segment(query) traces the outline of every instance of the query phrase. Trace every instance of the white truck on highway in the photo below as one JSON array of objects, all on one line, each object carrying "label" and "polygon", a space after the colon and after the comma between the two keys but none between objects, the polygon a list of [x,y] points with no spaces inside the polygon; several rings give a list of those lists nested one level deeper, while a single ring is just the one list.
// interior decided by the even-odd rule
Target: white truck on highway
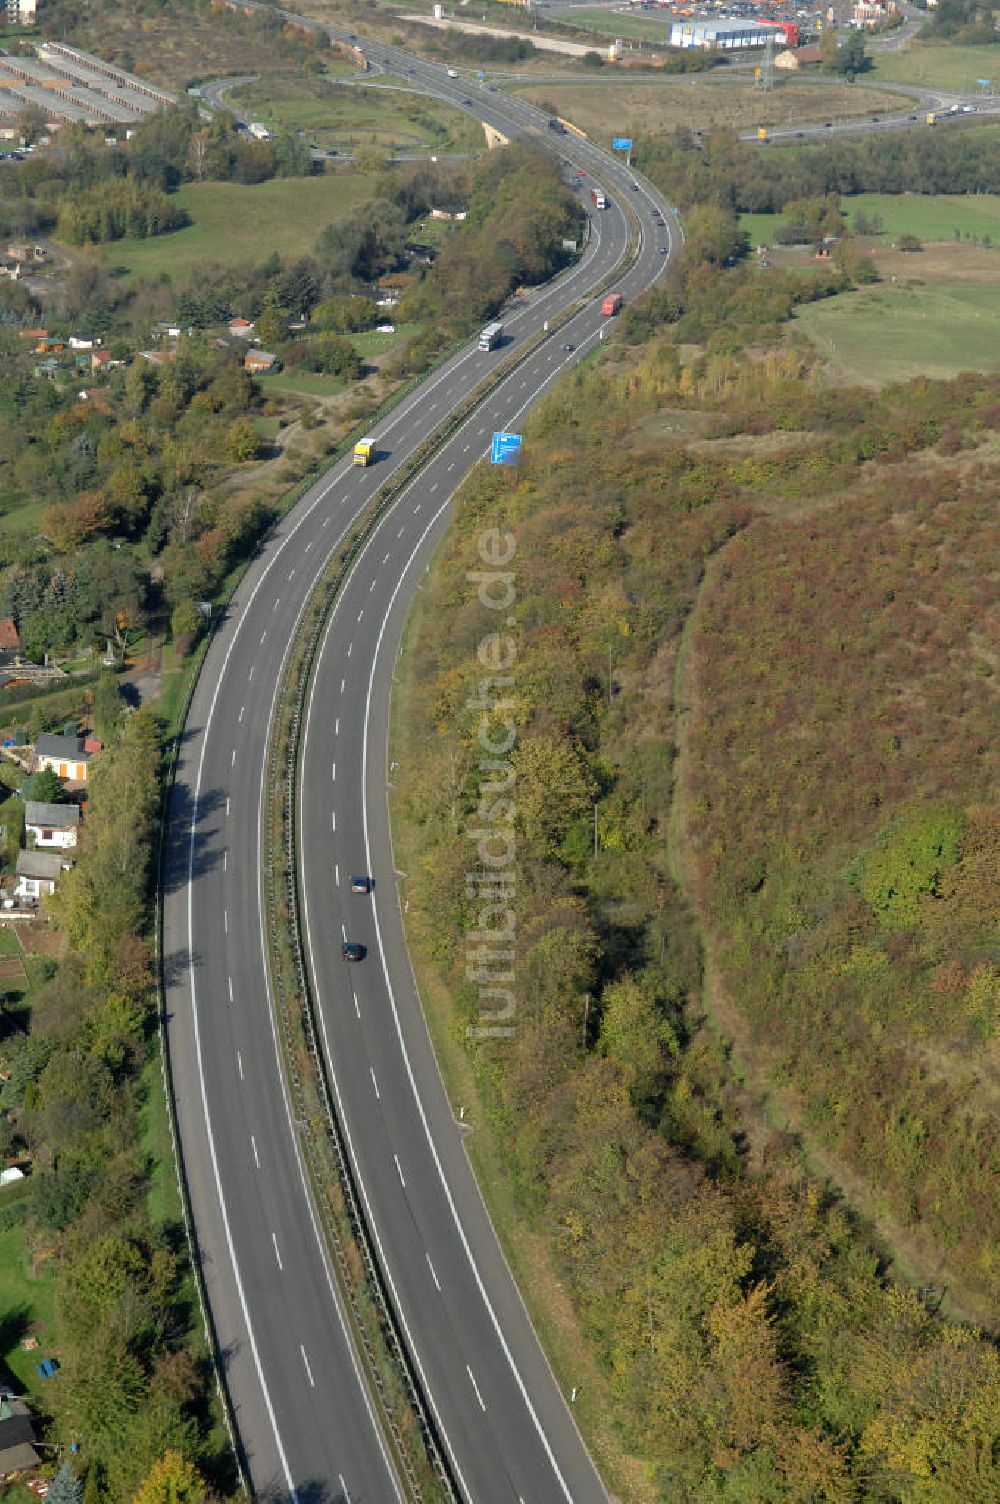
[{"label": "white truck on highway", "polygon": [[491,323],[484,327],[479,336],[478,347],[480,351],[489,351],[495,348],[501,341],[503,333],[503,326],[501,322],[497,321]]}]

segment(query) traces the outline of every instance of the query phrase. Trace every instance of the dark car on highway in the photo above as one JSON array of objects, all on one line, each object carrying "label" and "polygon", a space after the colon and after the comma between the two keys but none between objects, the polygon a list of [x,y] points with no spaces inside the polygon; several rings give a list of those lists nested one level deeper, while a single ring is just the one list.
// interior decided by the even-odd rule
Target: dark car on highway
[{"label": "dark car on highway", "polygon": [[371,893],[373,885],[372,878],[367,875],[352,875],[350,884],[352,893],[367,895]]},{"label": "dark car on highway", "polygon": [[366,947],[358,942],[346,941],[342,944],[342,957],[345,962],[359,962],[363,960],[366,954]]}]

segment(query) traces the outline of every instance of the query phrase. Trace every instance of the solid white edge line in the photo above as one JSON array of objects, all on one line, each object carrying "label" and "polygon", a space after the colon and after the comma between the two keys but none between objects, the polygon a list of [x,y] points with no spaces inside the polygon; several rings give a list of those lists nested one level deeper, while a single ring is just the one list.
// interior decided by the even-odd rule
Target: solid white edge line
[{"label": "solid white edge line", "polygon": [[[237,1260],[223,1192],[208,1103],[195,980],[193,921],[193,881],[194,853],[205,758],[217,702],[235,644],[256,597],[285,547],[316,509],[322,498],[318,497],[287,534],[263,570],[238,619],[220,669],[204,725],[189,828],[188,879],[188,965],[195,1048],[201,1102],[216,1190],[232,1269],[254,1363],[292,1504],[298,1504],[298,1495],[293,1484],[261,1362]],[[347,1348],[399,1504],[403,1501],[397,1476],[386,1453],[384,1437],[374,1415],[367,1384],[363,1379],[323,1246],[292,1125],[292,1116],[280,1059],[267,966],[263,919],[263,873],[262,840],[264,788],[262,779],[258,816],[258,925],[268,993],[270,1021],[286,1113],[308,1211]],[[269,740],[279,685],[294,632],[290,636],[274,686],[267,730]],[[306,592],[300,605],[295,627],[303,612],[310,592]],[[244,1079],[241,1053],[237,1051],[238,1074]],[[317,579],[325,567],[326,560],[317,572]]]}]

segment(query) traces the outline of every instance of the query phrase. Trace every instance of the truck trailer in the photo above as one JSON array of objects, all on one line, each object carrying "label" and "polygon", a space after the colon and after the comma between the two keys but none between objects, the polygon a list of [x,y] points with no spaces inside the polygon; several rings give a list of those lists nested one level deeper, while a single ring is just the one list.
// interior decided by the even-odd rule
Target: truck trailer
[{"label": "truck trailer", "polygon": [[366,467],[374,462],[377,453],[374,439],[370,437],[364,437],[355,444],[353,452],[353,466]]},{"label": "truck trailer", "polygon": [[601,307],[601,314],[605,317],[612,317],[617,315],[620,311],[623,305],[623,299],[622,294],[617,292],[607,296],[602,300]]},{"label": "truck trailer", "polygon": [[603,210],[607,208],[607,199],[605,193],[599,188],[595,186],[591,188],[591,197],[595,208]]},{"label": "truck trailer", "polygon": [[500,343],[503,333],[503,326],[501,322],[497,321],[491,323],[484,327],[479,336],[478,347],[480,351],[489,351],[495,348]]}]

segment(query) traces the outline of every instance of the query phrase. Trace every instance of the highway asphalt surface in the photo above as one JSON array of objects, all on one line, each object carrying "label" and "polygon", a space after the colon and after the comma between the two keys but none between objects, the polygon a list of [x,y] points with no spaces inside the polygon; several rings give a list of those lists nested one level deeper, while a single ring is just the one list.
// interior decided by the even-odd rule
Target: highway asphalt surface
[{"label": "highway asphalt surface", "polygon": [[[383,457],[367,471],[337,464],[282,522],[242,581],[210,646],[182,739],[169,820],[164,892],[164,968],[169,1042],[180,1138],[210,1306],[249,1473],[261,1498],[387,1503],[403,1495],[351,1342],[308,1197],[292,1116],[279,1067],[263,951],[261,818],[264,753],[278,679],[304,600],[355,516],[412,450],[498,363],[617,265],[626,245],[626,218],[615,203],[593,216],[594,234],[579,264],[505,316],[505,348],[484,354],[469,344],[374,429]],[[602,323],[592,298],[570,324],[543,342],[408,488],[363,554],[337,608],[313,697],[306,746],[302,835],[309,946],[335,1082],[355,1165],[409,1344],[463,1494],[472,1501],[601,1500],[606,1498],[521,1305],[469,1170],[426,1035],[404,945],[386,819],[385,730],[391,664],[406,606],[445,524],[447,496],[499,428],[511,425],[562,370],[594,346]],[[600,172],[640,214],[644,227],[639,260],[618,285],[631,297],[658,275],[680,233],[665,204],[666,226],[651,228],[649,190],[632,191],[631,174],[586,143],[560,136],[549,143]],[[371,953],[362,966],[343,967],[338,952],[349,909],[345,881],[360,865],[379,879],[373,899],[357,899]],[[527,106],[497,96],[473,108],[508,134],[540,118]],[[465,89],[436,68],[407,59],[419,81],[460,102]]]}]

